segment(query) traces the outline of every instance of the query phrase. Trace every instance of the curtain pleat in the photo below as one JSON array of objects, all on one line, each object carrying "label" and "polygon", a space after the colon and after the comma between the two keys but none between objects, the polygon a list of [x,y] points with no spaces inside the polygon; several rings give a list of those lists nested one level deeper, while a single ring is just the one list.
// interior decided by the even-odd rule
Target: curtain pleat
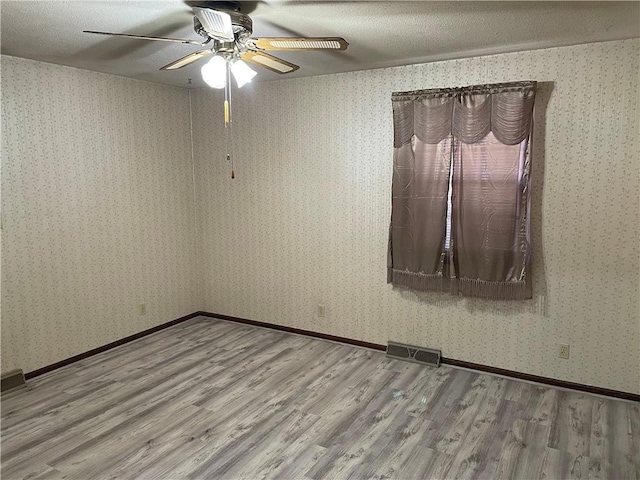
[{"label": "curtain pleat", "polygon": [[423,142],[431,144],[436,144],[440,142],[450,135],[452,130],[452,115],[454,100],[452,97],[436,97],[417,100],[414,102],[414,129],[413,133]]},{"label": "curtain pleat", "polygon": [[394,136],[394,148],[398,148],[411,142],[411,139],[414,134],[414,108],[413,101],[399,101],[393,103]]},{"label": "curtain pleat", "polygon": [[[392,97],[394,128],[394,163],[392,193],[392,215],[389,236],[387,281],[392,284],[423,291],[449,291],[454,294],[496,299],[530,299],[531,291],[528,275],[530,255],[529,222],[529,176],[530,166],[529,145],[536,86],[535,81],[514,83],[394,93]],[[445,252],[448,190],[451,168],[452,172],[451,248]]]},{"label": "curtain pleat", "polygon": [[467,95],[456,98],[455,106],[453,116],[453,133],[455,138],[466,143],[476,143],[485,137],[492,130],[491,115],[491,96],[478,94],[476,95]]},{"label": "curtain pleat", "polygon": [[492,113],[491,117],[492,131],[497,139],[504,144],[509,145],[514,145],[520,143],[528,137],[531,130],[532,115],[535,95],[533,90],[525,90],[527,91],[501,93],[492,95]]}]

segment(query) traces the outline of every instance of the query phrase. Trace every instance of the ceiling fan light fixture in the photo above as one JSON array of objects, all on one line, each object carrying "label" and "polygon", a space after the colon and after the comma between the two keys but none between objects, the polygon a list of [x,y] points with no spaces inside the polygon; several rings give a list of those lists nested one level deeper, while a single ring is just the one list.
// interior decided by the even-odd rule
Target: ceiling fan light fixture
[{"label": "ceiling fan light fixture", "polygon": [[246,84],[251,82],[253,78],[257,73],[243,61],[240,59],[235,59],[230,62],[230,67],[234,77],[237,83],[238,88],[240,88]]},{"label": "ceiling fan light fixture", "polygon": [[201,71],[203,79],[210,87],[220,89],[224,88],[226,84],[227,70],[226,60],[221,55],[215,55],[202,67]]}]

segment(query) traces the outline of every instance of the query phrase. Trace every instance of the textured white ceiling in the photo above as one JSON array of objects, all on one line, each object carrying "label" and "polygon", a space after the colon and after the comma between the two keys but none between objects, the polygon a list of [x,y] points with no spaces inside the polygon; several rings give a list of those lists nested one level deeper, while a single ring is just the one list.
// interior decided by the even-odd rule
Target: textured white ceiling
[{"label": "textured white ceiling", "polygon": [[[272,0],[253,3],[254,36],[342,36],[351,44],[346,52],[282,52],[277,55],[302,66],[296,73],[280,75],[260,69],[257,80],[266,80],[333,73],[574,44],[640,37],[640,2],[419,2],[281,1]],[[0,3],[1,25],[1,52],[6,54],[183,87],[201,87],[200,62],[176,71],[158,71],[160,67],[180,57],[197,50],[198,46],[96,36],[82,33],[83,29],[182,38],[200,39],[193,31],[191,9],[182,1],[4,1]]]}]

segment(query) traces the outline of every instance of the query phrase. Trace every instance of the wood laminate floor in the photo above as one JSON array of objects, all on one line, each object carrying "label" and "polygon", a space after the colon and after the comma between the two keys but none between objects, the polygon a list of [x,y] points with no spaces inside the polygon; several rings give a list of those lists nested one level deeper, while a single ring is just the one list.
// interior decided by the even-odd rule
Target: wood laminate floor
[{"label": "wood laminate floor", "polygon": [[185,478],[312,479],[365,478],[388,479],[443,479],[447,478],[526,479],[597,478],[618,480],[640,478],[640,413],[638,404],[555,389],[444,366],[436,369],[386,358],[383,353],[250,326],[203,318],[197,318],[34,379],[26,389],[6,395],[2,401],[2,479]]}]

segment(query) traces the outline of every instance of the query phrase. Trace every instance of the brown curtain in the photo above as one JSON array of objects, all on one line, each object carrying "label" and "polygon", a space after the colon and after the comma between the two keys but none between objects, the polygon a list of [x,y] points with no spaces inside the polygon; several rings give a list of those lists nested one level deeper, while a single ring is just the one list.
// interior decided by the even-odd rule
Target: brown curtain
[{"label": "brown curtain", "polygon": [[[392,191],[392,218],[389,237],[388,272],[388,282],[419,290],[443,290],[444,245],[447,213],[447,203],[452,141],[451,128],[453,99],[451,95],[437,95],[419,99],[395,97],[393,102],[394,124],[394,161]],[[433,124],[436,128],[429,128],[429,124]]]},{"label": "brown curtain", "polygon": [[[529,143],[536,86],[535,81],[514,83],[396,93],[392,97],[394,120],[394,166],[392,192],[392,213],[389,240],[387,281],[396,285],[424,291],[448,291],[460,295],[499,299],[520,299],[532,297],[529,279],[530,248],[529,233]],[[452,190],[452,223],[450,249],[445,251],[446,220],[450,175]]]}]

